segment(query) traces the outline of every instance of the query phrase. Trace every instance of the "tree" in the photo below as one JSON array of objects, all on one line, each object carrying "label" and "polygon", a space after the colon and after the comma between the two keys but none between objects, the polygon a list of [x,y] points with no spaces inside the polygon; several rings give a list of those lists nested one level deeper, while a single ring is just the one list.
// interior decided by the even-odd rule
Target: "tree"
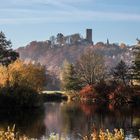
[{"label": "tree", "polygon": [[124,61],[121,60],[117,65],[112,71],[112,74],[115,80],[122,82],[126,87],[127,85],[128,80],[129,82],[129,69],[127,65],[126,65]]},{"label": "tree", "polygon": [[99,82],[104,79],[105,73],[105,67],[104,60],[103,56],[97,53],[90,49],[88,50],[83,54],[82,54],[80,58],[77,62],[76,67],[76,71],[79,78],[80,78],[84,85],[92,85]]},{"label": "tree", "polygon": [[134,53],[135,57],[133,71],[133,79],[140,83],[140,40],[138,39],[137,38],[138,43],[134,49]]},{"label": "tree", "polygon": [[12,47],[11,41],[8,41],[6,38],[4,33],[2,32],[0,32],[0,63],[3,65],[7,66],[12,62],[16,60],[19,56],[19,54],[17,52],[13,51],[11,47]]},{"label": "tree", "polygon": [[80,82],[76,74],[74,65],[69,63],[69,62],[65,60],[63,64],[62,75],[61,82],[62,88],[66,91],[74,91],[79,90],[81,86],[80,87]]},{"label": "tree", "polygon": [[127,47],[125,43],[121,43],[120,46],[121,49],[126,49]]},{"label": "tree", "polygon": [[0,86],[3,87],[7,86],[6,80],[8,76],[9,78],[9,86],[14,87],[25,87],[36,90],[37,91],[41,91],[43,88],[45,84],[46,80],[45,67],[38,64],[31,64],[33,63],[26,64],[22,61],[21,60],[17,60],[9,65],[8,66],[8,71],[9,72],[5,71],[6,67],[1,65],[0,68]]},{"label": "tree", "polygon": [[64,37],[62,33],[58,33],[57,36],[57,43],[60,45],[62,45],[64,41]]}]

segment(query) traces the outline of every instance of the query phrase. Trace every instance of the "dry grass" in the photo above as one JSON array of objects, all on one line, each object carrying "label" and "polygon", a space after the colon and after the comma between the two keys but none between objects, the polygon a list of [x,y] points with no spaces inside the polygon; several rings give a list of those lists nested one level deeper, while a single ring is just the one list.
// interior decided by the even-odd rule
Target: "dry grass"
[{"label": "dry grass", "polygon": [[0,140],[30,140],[25,136],[19,136],[19,134],[15,132],[15,124],[12,128],[8,127],[9,128],[5,131],[0,131]]},{"label": "dry grass", "polygon": [[82,139],[86,140],[90,140],[88,139],[93,140],[125,140],[125,138],[124,133],[122,129],[118,130],[119,129],[114,129],[114,133],[112,133],[108,130],[104,131],[100,130],[99,132],[94,131],[91,135],[89,139],[87,136]]},{"label": "dry grass", "polygon": [[[124,131],[122,129],[118,130],[119,129],[114,129],[114,132],[113,133],[108,130],[104,131],[100,130],[99,132],[95,131],[88,137],[89,136],[82,137],[81,140],[125,140]],[[25,136],[20,136],[19,133],[15,132],[15,124],[12,128],[8,127],[9,128],[5,131],[0,131],[0,140],[34,140],[36,139],[31,139]],[[69,139],[62,136],[60,138],[59,134],[55,134],[53,133],[51,134],[50,134],[49,138],[43,138],[43,140],[67,140]],[[132,139],[135,140],[140,140],[138,139]]]}]

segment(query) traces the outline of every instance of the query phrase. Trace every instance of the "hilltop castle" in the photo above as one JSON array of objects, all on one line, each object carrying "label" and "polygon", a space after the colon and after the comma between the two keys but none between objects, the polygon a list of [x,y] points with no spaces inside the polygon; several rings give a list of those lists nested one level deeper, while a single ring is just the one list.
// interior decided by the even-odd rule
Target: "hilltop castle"
[{"label": "hilltop castle", "polygon": [[91,44],[91,45],[93,44],[92,37],[92,29],[86,29],[86,38],[84,38],[78,33],[73,34],[71,35],[65,36],[61,33],[58,33],[56,37],[55,36],[51,36],[50,39],[49,41],[48,39],[48,43],[53,47],[58,46],[65,46],[65,45],[69,46],[74,45],[79,45],[77,44],[82,45],[83,43],[83,45],[87,44]]}]

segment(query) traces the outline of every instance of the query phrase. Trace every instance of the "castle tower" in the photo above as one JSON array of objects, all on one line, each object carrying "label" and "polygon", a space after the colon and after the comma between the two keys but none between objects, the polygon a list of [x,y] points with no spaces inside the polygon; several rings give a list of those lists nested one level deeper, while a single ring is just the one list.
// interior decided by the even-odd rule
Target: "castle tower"
[{"label": "castle tower", "polygon": [[111,44],[109,43],[109,39],[107,37],[107,45]]},{"label": "castle tower", "polygon": [[86,29],[86,39],[89,43],[93,43],[92,38],[92,29]]}]

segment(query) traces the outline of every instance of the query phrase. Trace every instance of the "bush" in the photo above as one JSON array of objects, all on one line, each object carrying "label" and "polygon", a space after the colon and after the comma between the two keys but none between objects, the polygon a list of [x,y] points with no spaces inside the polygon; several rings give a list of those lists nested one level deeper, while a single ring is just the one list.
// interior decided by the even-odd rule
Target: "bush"
[{"label": "bush", "polygon": [[108,101],[108,96],[110,89],[110,88],[105,82],[101,82],[95,86],[95,88],[97,92],[97,97],[99,101],[106,102]]},{"label": "bush", "polygon": [[80,92],[80,96],[81,98],[90,99],[96,98],[97,94],[93,86],[91,85],[86,85],[85,88],[84,86]]},{"label": "bush", "polygon": [[124,86],[120,85],[118,85],[115,89],[114,91],[110,92],[108,98],[113,105],[117,106],[127,103],[129,99],[128,92]]},{"label": "bush", "polygon": [[17,107],[15,108],[20,107],[28,107],[28,108],[32,107],[36,107],[41,105],[42,103],[42,101],[40,95],[34,90],[27,87],[23,87],[22,86],[18,87],[7,87],[9,88],[5,87],[0,89],[0,107],[6,107],[10,108]]}]

